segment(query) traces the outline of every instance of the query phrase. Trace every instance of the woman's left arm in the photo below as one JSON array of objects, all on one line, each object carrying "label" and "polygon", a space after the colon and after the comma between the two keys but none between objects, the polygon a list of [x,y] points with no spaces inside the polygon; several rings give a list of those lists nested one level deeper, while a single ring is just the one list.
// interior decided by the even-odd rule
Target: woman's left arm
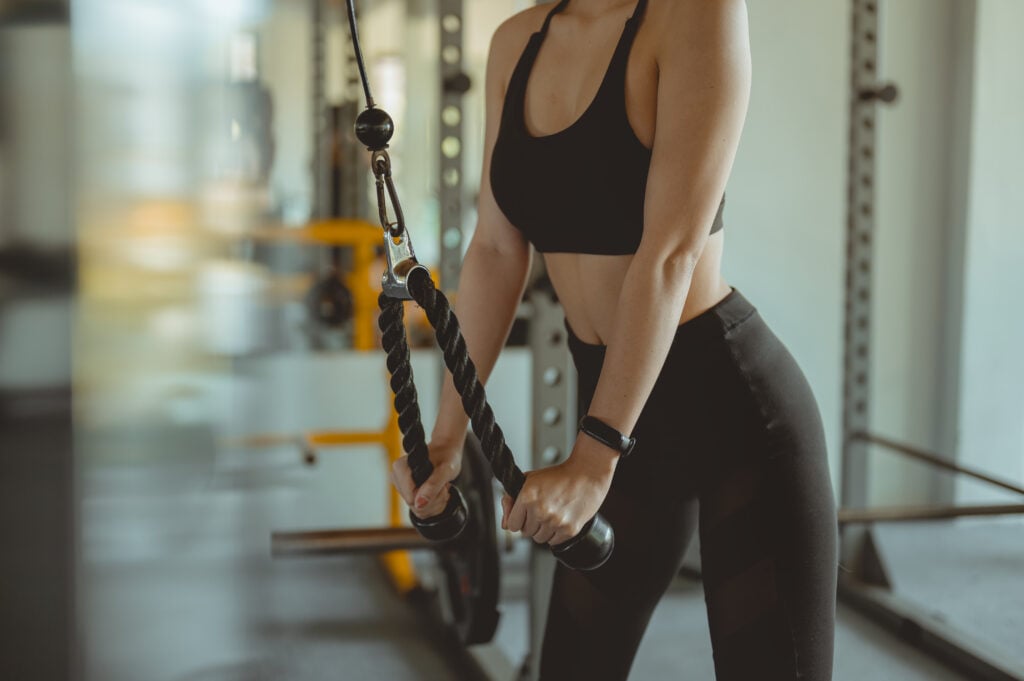
[{"label": "woman's left arm", "polygon": [[[751,69],[745,0],[687,0],[671,3],[657,59],[659,70],[656,128],[646,187],[642,241],[628,268],[615,310],[615,318],[600,377],[588,412],[625,434],[631,433],[667,357],[689,290],[694,268],[704,248],[736,154],[749,100]],[[574,536],[599,507],[608,492],[618,453],[581,433],[569,458],[562,464],[531,472],[515,505],[505,499],[505,527],[554,545]]]}]

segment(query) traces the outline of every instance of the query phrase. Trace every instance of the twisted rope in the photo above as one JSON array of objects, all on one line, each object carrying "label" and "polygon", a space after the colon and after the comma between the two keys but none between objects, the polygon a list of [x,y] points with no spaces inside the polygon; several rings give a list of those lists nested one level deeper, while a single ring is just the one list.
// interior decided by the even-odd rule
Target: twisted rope
[{"label": "twisted rope", "polygon": [[[453,382],[475,433],[497,479],[512,497],[517,497],[526,478],[516,464],[495,417],[468,351],[457,320],[445,295],[436,289],[426,269],[416,268],[408,277],[408,289],[413,298],[424,310],[442,350],[446,366],[453,376]],[[382,344],[387,354],[387,366],[391,375],[390,384],[395,395],[394,402],[414,482],[419,486],[428,479],[433,470],[421,421],[417,395],[413,380],[409,349],[405,335],[403,301],[381,294],[377,299],[382,312],[377,323],[382,332]]]}]

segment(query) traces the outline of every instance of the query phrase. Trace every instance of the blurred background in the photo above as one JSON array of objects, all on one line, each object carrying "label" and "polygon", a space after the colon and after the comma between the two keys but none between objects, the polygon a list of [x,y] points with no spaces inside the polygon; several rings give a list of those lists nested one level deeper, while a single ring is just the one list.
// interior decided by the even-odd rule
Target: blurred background
[{"label": "blurred background", "polygon": [[[351,126],[362,105],[343,2],[336,0],[38,0],[6,0],[0,11],[0,680],[473,679],[481,670],[465,664],[407,597],[414,581],[438,589],[432,555],[272,557],[271,532],[396,526],[403,518],[387,482],[388,457],[396,455],[388,386],[374,315],[383,263],[373,176]],[[752,103],[728,191],[724,276],[754,302],[808,374],[825,420],[834,485],[852,506],[1006,506],[1024,503],[1012,488],[1024,486],[1024,116],[1024,4],[1018,0],[778,0],[748,4],[754,65]],[[394,176],[418,257],[449,292],[457,285],[458,259],[473,232],[482,158],[484,69],[490,37],[504,19],[534,3],[522,0],[362,0],[357,3],[362,46],[376,99],[397,123],[390,150]],[[1007,512],[940,521],[883,523],[869,539],[904,604],[1005,674],[940,660],[916,639],[891,633],[857,609],[841,606],[836,679],[1024,678],[1024,515]],[[872,447],[862,468],[844,462],[844,322],[853,161],[860,154],[872,162],[870,429],[1008,483],[1002,488]],[[683,585],[660,607],[638,656],[634,677],[713,678],[699,587]],[[512,450],[530,461],[533,355],[527,339],[531,307],[526,304],[487,388]],[[872,120],[875,141],[867,153],[851,139],[852,9],[866,2],[877,10],[877,77],[898,87],[898,97]],[[517,669],[530,640],[527,548],[501,536],[505,568],[497,645]],[[406,310],[425,425],[433,424],[440,365],[420,310]],[[674,660],[684,638],[700,652]]]}]

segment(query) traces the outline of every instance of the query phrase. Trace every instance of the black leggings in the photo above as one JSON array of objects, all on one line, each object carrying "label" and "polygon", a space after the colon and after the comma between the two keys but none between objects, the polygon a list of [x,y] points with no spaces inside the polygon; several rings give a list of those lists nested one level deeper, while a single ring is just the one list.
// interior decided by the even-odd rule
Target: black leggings
[{"label": "black leggings", "polygon": [[[638,443],[630,456],[619,462],[609,493],[600,510],[616,530],[616,548],[606,565],[587,573],[556,567],[541,658],[541,678],[547,681],[626,679],[654,608],[679,569],[685,549],[695,529],[699,530],[702,577],[717,681],[831,680],[837,572],[837,518],[820,415],[812,391],[796,362],[749,301],[734,288],[718,304],[679,326],[662,370],[634,430]],[[587,411],[601,370],[605,346],[582,342],[566,323],[570,350],[577,368],[580,414]]]}]

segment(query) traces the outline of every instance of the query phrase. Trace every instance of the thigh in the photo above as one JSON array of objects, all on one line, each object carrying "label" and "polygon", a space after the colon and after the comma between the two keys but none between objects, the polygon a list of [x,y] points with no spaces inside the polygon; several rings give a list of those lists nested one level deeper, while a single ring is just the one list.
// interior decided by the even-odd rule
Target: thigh
[{"label": "thigh", "polygon": [[800,486],[801,472],[777,464],[780,460],[741,467],[701,495],[700,529],[702,572],[717,681],[736,681],[758,678],[766,681],[831,680],[834,629],[836,576],[835,509],[817,486]]},{"label": "thigh", "polygon": [[702,570],[717,680],[729,681],[750,679],[828,681],[832,674],[837,566],[837,522],[823,430],[817,405],[802,373],[777,339],[763,330],[756,344],[738,348],[741,381],[734,402],[735,414],[744,414],[722,442],[721,460],[728,463],[707,478],[700,492],[700,526]]},{"label": "thigh", "polygon": [[546,681],[613,680],[626,678],[655,606],[678,571],[686,547],[697,526],[696,499],[636,498],[613,485],[601,509],[615,531],[615,547],[610,558],[602,567],[592,571],[573,571],[558,563],[555,572],[541,655],[540,678]]}]

